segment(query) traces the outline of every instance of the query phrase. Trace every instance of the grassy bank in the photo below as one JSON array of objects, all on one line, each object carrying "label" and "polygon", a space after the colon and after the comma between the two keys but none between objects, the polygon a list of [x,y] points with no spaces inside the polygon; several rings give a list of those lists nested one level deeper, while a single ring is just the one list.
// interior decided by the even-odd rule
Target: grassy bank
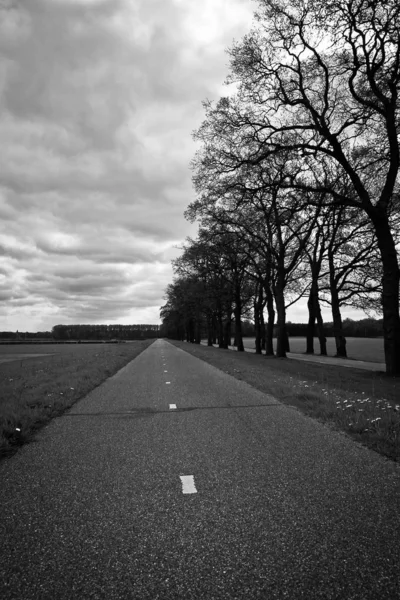
[{"label": "grassy bank", "polygon": [[284,403],[292,406],[330,427],[344,432],[360,443],[395,461],[400,461],[400,379],[390,378],[382,373],[287,359],[255,355],[247,352],[239,353],[234,351],[168,340],[176,346],[264,392],[274,396]]},{"label": "grassy bank", "polygon": [[[24,352],[55,352],[49,356],[39,356],[0,364],[0,457],[11,456],[19,446],[32,440],[36,431],[45,425],[53,418],[60,415],[77,401],[132,360],[151,344],[155,340],[148,340],[122,344],[103,344],[43,347],[27,348]],[[23,352],[25,348],[19,347],[19,352]],[[16,348],[11,348],[10,353],[14,353]]]}]

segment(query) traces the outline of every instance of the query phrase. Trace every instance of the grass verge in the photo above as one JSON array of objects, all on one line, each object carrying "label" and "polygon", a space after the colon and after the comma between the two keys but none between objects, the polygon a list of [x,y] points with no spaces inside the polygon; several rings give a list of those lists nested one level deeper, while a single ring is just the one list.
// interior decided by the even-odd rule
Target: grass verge
[{"label": "grass verge", "polygon": [[76,402],[111,376],[146,349],[155,340],[147,340],[123,344],[74,345],[67,348],[63,347],[53,356],[38,357],[24,360],[0,364],[0,458],[13,455],[20,446],[31,441],[35,433],[53,418],[61,415]]},{"label": "grass verge", "polygon": [[244,380],[258,390],[272,395],[284,403],[295,407],[305,414],[318,420],[329,427],[344,432],[358,442],[396,462],[400,462],[400,379],[391,378],[382,373],[365,371],[344,367],[272,357],[261,356],[245,352],[241,353],[234,351],[168,340],[176,346],[214,366],[238,379]]}]

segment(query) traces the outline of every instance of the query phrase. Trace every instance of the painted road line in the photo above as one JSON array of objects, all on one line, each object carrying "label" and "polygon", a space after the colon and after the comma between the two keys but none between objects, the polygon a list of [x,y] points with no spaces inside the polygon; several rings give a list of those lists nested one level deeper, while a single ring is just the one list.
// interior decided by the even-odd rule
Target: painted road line
[{"label": "painted road line", "polygon": [[169,371],[165,370],[164,369],[164,373],[167,373]]},{"label": "painted road line", "polygon": [[177,409],[177,405],[175,404],[169,404],[169,409],[171,410],[175,410]]},{"label": "painted road line", "polygon": [[167,381],[169,382],[166,382],[166,384],[170,384],[172,382]]},{"label": "painted road line", "polygon": [[194,477],[192,476],[180,476],[180,477],[182,484],[182,493],[185,494],[190,494],[197,493],[197,490],[194,483]]}]

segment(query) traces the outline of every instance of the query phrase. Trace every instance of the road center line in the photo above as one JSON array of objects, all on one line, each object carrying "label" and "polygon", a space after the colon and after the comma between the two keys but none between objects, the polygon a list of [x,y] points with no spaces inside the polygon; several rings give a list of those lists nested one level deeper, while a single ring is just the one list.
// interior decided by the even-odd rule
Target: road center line
[{"label": "road center line", "polygon": [[166,384],[170,384],[172,382],[167,381],[169,382],[166,382]]},{"label": "road center line", "polygon": [[177,405],[175,404],[169,404],[169,409],[171,410],[175,410],[177,409]]},{"label": "road center line", "polygon": [[180,476],[180,477],[182,484],[182,493],[185,494],[190,494],[197,493],[197,489],[196,489],[193,476]]}]

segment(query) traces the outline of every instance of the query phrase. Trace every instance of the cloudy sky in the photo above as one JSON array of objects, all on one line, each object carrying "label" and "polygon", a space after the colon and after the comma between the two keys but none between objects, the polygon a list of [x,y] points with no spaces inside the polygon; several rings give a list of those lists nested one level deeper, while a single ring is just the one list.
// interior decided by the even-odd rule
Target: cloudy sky
[{"label": "cloudy sky", "polygon": [[255,5],[249,0],[49,0],[0,0],[0,254],[0,330],[47,330],[59,322],[158,323],[165,286],[172,280],[171,259],[180,253],[174,248],[197,229],[184,220],[183,212],[193,197],[189,164],[196,147],[190,135],[204,117],[201,101],[228,93],[223,85],[229,61],[224,49],[249,30]]},{"label": "cloudy sky", "polygon": [[[189,165],[196,148],[191,135],[205,117],[201,103],[205,98],[215,99],[230,92],[223,84],[229,68],[225,49],[250,30],[255,4],[250,0],[61,0],[0,0],[0,256],[0,330],[45,331],[60,323],[158,323],[165,288],[172,280],[171,259],[179,254],[177,248],[188,235],[195,235],[197,227],[184,220],[183,211],[194,198]],[[306,320],[306,306],[289,310],[290,320]]]}]

